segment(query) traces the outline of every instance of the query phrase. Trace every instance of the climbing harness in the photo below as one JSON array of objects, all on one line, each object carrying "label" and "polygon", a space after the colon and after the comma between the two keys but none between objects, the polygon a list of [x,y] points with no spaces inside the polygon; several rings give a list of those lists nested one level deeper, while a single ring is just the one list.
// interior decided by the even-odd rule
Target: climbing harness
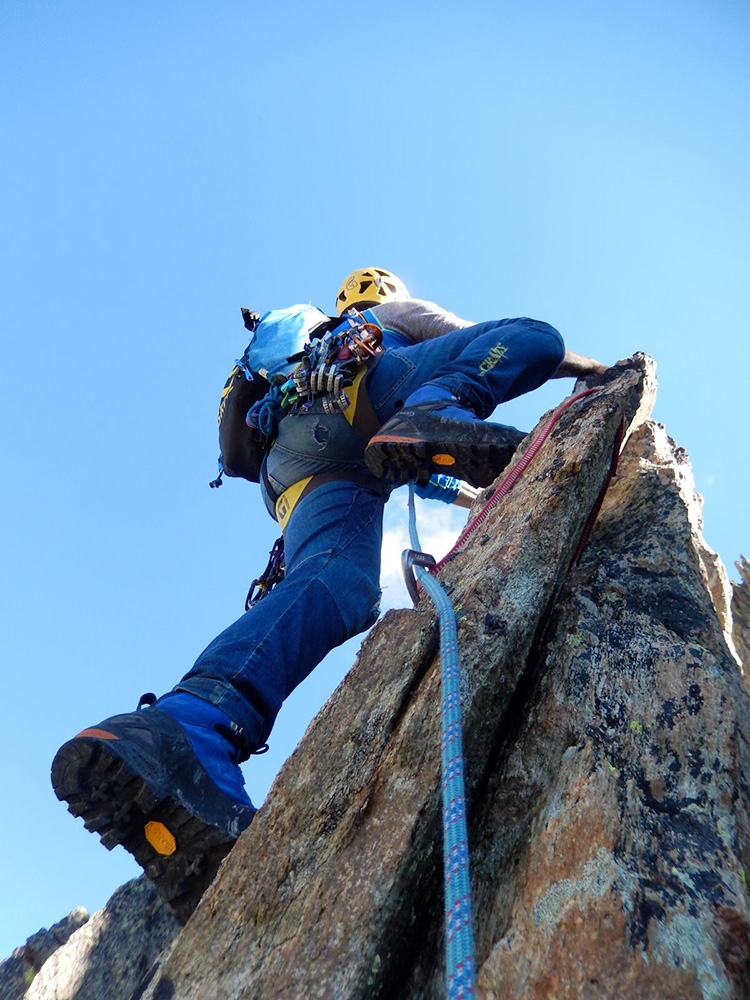
[{"label": "climbing harness", "polygon": [[313,334],[304,345],[302,355],[297,366],[290,372],[273,374],[261,369],[260,374],[267,378],[271,386],[269,392],[249,409],[247,423],[269,437],[273,435],[282,417],[288,414],[310,409],[316,400],[320,400],[325,414],[330,415],[347,410],[352,401],[345,390],[354,384],[358,374],[366,363],[382,352],[382,330],[351,309],[337,327],[318,337]]},{"label": "climbing harness", "polygon": [[[432,556],[422,552],[417,532],[413,482],[409,484],[409,528],[412,548],[402,553],[402,567],[408,591],[416,607],[419,602],[419,585],[423,588],[434,602],[439,619],[440,641],[442,725],[442,777],[446,979],[448,1000],[461,1000],[475,995],[475,972],[466,809],[460,694],[460,664],[458,655],[456,615],[447,593],[433,575],[455,555],[518,481],[538,453],[564,411],[574,403],[596,391],[592,388],[583,391],[563,402],[554,412],[541,432],[504,478],[485,504],[464,530],[448,554],[437,563]],[[586,521],[570,565],[575,565],[587,542],[608,487],[615,473],[625,427],[623,416],[615,439],[610,467],[597,499]]]},{"label": "climbing harness", "polygon": [[269,555],[269,560],[262,574],[251,583],[245,602],[245,610],[248,610],[270,593],[274,586],[284,578],[285,571],[284,554],[284,539],[282,534],[274,543]]},{"label": "climbing harness", "polygon": [[[317,401],[322,421],[343,412],[348,433],[356,432],[368,439],[375,429],[370,423],[376,420],[362,388],[369,362],[382,352],[383,331],[352,308],[341,318],[326,317],[313,307],[297,306],[260,316],[243,309],[244,323],[254,335],[242,358],[237,361],[224,390],[219,413],[220,437],[226,424],[225,440],[219,460],[219,477],[209,485],[220,486],[224,472],[263,483],[280,525],[284,528],[297,501],[314,486],[325,481],[326,473],[301,476],[282,492],[274,488],[263,460],[275,441],[281,419],[288,414],[309,412]],[[267,595],[284,576],[283,536],[274,543],[265,571],[251,583],[245,602],[246,611]],[[263,385],[262,395],[250,399],[241,419],[243,434],[237,427],[237,406],[256,385]],[[360,475],[359,470],[336,470],[337,475],[352,478]],[[227,468],[224,452],[230,450],[233,464]],[[280,340],[271,353],[268,340]],[[301,349],[287,358],[288,351],[301,345]],[[231,428],[226,414],[232,414]]]}]

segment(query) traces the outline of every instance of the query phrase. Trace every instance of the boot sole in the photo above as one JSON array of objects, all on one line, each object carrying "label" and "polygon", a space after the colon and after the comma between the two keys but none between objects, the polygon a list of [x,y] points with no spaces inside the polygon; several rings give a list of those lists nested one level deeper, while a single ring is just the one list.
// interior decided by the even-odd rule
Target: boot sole
[{"label": "boot sole", "polygon": [[498,446],[491,443],[459,444],[455,442],[426,441],[416,437],[380,438],[376,435],[369,443],[365,455],[366,464],[373,474],[390,481],[426,483],[433,474],[446,474],[465,481],[476,487],[484,487],[493,482],[510,461],[515,450],[511,447]]},{"label": "boot sole", "polygon": [[70,814],[83,819],[86,829],[97,834],[108,851],[120,844],[130,853],[153,882],[159,894],[171,907],[181,922],[186,922],[215,876],[222,861],[237,839],[217,827],[206,824],[169,795],[157,796],[141,777],[130,771],[125,762],[110,752],[105,742],[95,738],[76,738],[65,744],[58,752],[52,765],[52,783],[57,798],[66,803]]}]

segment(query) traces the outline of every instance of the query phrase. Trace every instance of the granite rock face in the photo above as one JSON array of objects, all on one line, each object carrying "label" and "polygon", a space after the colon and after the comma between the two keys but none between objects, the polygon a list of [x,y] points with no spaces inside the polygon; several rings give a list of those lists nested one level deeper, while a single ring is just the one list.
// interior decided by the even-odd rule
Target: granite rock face
[{"label": "granite rock face", "polygon": [[73,933],[89,920],[89,914],[83,907],[79,907],[49,929],[42,929],[28,939],[24,945],[16,949],[10,957],[0,963],[0,1000],[21,1000],[30,984],[48,959],[53,955],[55,951],[66,943]]},{"label": "granite rock face", "polygon": [[[750,705],[740,661],[747,651],[747,580],[733,592],[722,565],[702,540],[700,504],[686,457],[660,425],[647,421],[655,390],[654,362],[638,355],[565,410],[528,470],[439,575],[458,610],[478,993],[483,1000],[658,1000],[737,1000],[750,996],[750,924],[748,920]],[[311,726],[186,927],[132,994],[132,1000],[238,1000],[306,998],[425,1000],[444,996],[440,783],[440,692],[437,622],[425,597],[418,609],[389,612],[367,638],[353,668]],[[605,480],[623,421],[625,445],[588,545],[573,566],[570,561]],[[28,993],[35,1000],[92,994]]]},{"label": "granite rock face", "polygon": [[[748,803],[750,713],[747,694],[711,600],[703,543],[693,536],[688,508],[697,501],[681,455],[659,425],[645,424],[631,439],[583,560],[569,576],[549,619],[519,730],[491,780],[486,798],[474,820],[476,843],[474,877],[479,887],[493,887],[477,903],[484,920],[486,959],[480,973],[480,996],[499,997],[737,998],[750,996],[750,930],[746,876],[750,847]],[[486,834],[505,814],[513,817],[500,838]]]},{"label": "granite rock face", "polygon": [[740,560],[735,564],[741,578],[740,584],[732,584],[732,597],[731,606],[733,621],[733,637],[735,646],[743,664],[746,674],[750,671],[750,564],[743,555]]},{"label": "granite rock face", "polygon": [[[144,876],[126,884],[115,892],[104,909],[89,917],[84,911],[74,911],[65,928],[71,930],[65,941],[52,951],[43,963],[37,963],[20,992],[5,992],[5,984],[2,980],[2,1000],[129,1000],[156,961],[162,956],[181,928],[168,906],[158,898],[152,885]],[[27,957],[29,947],[40,935],[35,935],[26,945]]]}]

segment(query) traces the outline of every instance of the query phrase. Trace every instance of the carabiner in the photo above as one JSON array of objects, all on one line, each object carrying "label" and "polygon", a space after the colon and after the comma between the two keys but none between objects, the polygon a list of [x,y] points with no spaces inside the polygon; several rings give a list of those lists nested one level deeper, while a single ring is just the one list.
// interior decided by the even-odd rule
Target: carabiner
[{"label": "carabiner", "polygon": [[402,552],[401,560],[401,564],[406,586],[415,608],[419,605],[419,594],[418,587],[413,570],[414,565],[424,568],[429,568],[436,565],[436,560],[432,555],[412,549],[407,549]]}]

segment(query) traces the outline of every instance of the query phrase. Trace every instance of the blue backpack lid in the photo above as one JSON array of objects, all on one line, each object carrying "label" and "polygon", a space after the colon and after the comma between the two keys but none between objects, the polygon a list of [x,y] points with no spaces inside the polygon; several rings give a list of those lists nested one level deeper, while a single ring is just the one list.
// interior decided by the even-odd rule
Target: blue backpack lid
[{"label": "blue backpack lid", "polygon": [[288,308],[267,311],[260,319],[241,361],[252,371],[267,373],[271,376],[278,374],[286,374],[294,368],[311,333],[319,326],[330,321],[328,316],[316,307],[309,305],[294,305]]}]

